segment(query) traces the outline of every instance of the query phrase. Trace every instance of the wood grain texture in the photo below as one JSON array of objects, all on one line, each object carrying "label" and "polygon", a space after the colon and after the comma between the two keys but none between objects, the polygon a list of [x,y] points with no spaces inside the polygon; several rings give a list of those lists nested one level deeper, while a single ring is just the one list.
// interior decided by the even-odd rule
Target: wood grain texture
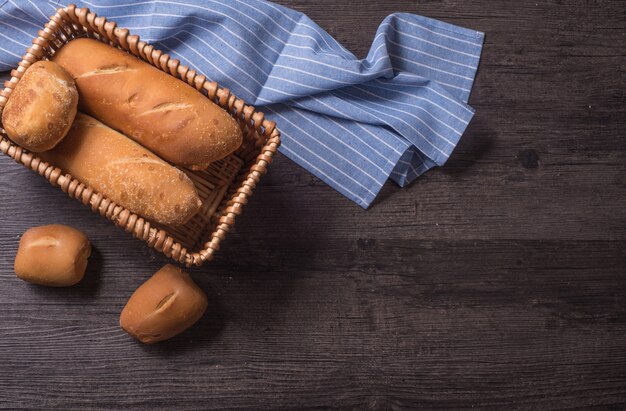
[{"label": "wood grain texture", "polygon": [[[365,212],[280,155],[213,263],[190,272],[212,300],[207,315],[195,328],[163,344],[146,348],[135,343],[118,326],[119,313],[133,290],[167,261],[4,156],[0,163],[0,408],[113,409],[257,409],[332,408],[373,409],[448,408],[503,409],[624,408],[626,404],[626,7],[623,1],[599,0],[498,1],[406,0],[283,0],[279,3],[304,11],[358,55],[365,56],[378,24],[392,11],[418,13],[487,32],[484,54],[471,102],[478,114],[446,167],[431,172],[404,190],[388,184],[372,209]],[[85,282],[74,288],[55,291],[25,284],[14,277],[12,265],[20,234],[32,225],[64,222],[87,232],[96,248]]]}]

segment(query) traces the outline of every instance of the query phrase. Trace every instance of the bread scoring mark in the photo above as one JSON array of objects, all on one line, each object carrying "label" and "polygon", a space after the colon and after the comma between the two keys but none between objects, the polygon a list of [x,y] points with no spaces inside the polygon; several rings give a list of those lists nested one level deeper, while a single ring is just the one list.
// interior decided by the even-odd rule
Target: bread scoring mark
[{"label": "bread scoring mark", "polygon": [[173,131],[180,131],[186,128],[188,124],[189,124],[197,118],[197,115],[193,115],[191,116],[187,116],[186,118],[182,119],[175,124],[172,128]]},{"label": "bread scoring mark", "polygon": [[127,100],[127,104],[132,106],[132,105],[136,100],[138,97],[139,92],[135,92],[129,96]]},{"label": "bread scoring mark", "polygon": [[44,236],[32,242],[31,242],[29,246],[32,247],[53,247],[58,245],[59,241],[55,238],[51,236]]},{"label": "bread scoring mark", "polygon": [[157,312],[162,312],[166,310],[171,306],[175,299],[177,294],[176,292],[172,292],[167,295],[157,304],[156,309]]},{"label": "bread scoring mark", "polygon": [[166,166],[166,163],[160,160],[148,158],[122,158],[108,162],[108,166],[124,165],[137,164],[148,165],[152,167],[151,165]]},{"label": "bread scoring mark", "polygon": [[50,77],[54,80],[61,85],[62,88],[68,88],[72,89],[74,86],[67,81],[55,75],[51,75]]},{"label": "bread scoring mark", "polygon": [[172,111],[186,109],[194,107],[190,104],[184,103],[179,103],[165,102],[167,103],[162,103],[155,106],[151,109],[139,114],[139,116],[143,116],[152,114],[161,113],[168,113]]},{"label": "bread scoring mark", "polygon": [[124,65],[114,65],[112,66],[107,66],[103,67],[90,71],[84,73],[74,78],[76,79],[74,80],[89,77],[114,74],[128,72],[133,72],[138,70],[132,69]]}]

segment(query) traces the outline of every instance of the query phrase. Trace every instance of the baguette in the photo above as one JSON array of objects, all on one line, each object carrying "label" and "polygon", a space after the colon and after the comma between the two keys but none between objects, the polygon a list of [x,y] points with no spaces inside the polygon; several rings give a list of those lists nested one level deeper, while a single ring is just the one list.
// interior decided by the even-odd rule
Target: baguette
[{"label": "baguette", "polygon": [[51,149],[66,135],[77,113],[78,95],[73,79],[66,71],[53,62],[47,61],[38,61],[28,68],[10,96],[2,113],[2,122],[7,134],[12,141],[33,152],[39,152]]},{"label": "baguette", "polygon": [[242,131],[238,124],[228,113],[191,86],[127,53],[93,39],[82,38],[71,41],[56,52],[52,59],[69,72],[76,82],[79,94],[79,109],[129,137],[171,163],[193,169],[205,169],[211,162],[224,158],[238,149],[243,140]]},{"label": "baguette", "polygon": [[70,174],[79,180],[120,205],[139,215],[164,225],[178,226],[185,223],[201,208],[201,201],[193,184],[188,176],[136,143],[96,120],[79,112],[67,136],[54,149],[40,154],[42,159]]}]

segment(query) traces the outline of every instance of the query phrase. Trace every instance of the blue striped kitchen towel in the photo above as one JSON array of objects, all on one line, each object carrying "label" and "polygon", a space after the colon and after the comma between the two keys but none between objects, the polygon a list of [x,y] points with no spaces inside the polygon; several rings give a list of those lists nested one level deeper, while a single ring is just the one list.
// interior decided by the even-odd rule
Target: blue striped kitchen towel
[{"label": "blue striped kitchen towel", "polygon": [[[112,20],[234,92],[248,102],[258,106],[279,125],[283,138],[282,153],[364,208],[368,207],[389,178],[403,187],[429,169],[446,162],[474,114],[474,110],[467,104],[481,55],[484,34],[413,14],[396,13],[385,18],[378,29],[367,58],[360,60],[304,14],[263,0],[89,0],[75,2]],[[14,67],[40,28],[64,1],[28,0],[0,0],[0,71]]]}]

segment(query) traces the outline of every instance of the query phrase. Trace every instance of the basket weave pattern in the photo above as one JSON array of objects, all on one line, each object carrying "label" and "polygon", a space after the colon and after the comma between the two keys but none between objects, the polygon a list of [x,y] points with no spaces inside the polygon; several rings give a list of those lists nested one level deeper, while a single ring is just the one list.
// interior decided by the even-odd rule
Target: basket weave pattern
[{"label": "basket weave pattern", "polygon": [[199,266],[211,260],[246,203],[269,165],[280,144],[280,133],[274,122],[266,120],[263,113],[257,111],[225,89],[149,44],[103,17],[99,17],[87,9],[72,5],[59,9],[34,40],[16,69],[11,72],[11,78],[0,95],[0,114],[11,93],[28,67],[37,61],[49,58],[66,43],[77,37],[89,37],[126,51],[169,74],[187,82],[230,113],[239,123],[244,133],[244,142],[241,148],[231,156],[214,163],[206,170],[195,172],[184,170],[193,181],[203,202],[202,210],[184,226],[176,227],[161,226],[145,219],[116,204],[91,188],[9,140],[5,133],[0,128],[0,150],[15,160],[46,178],[53,186],[58,186],[72,198],[76,199],[167,256],[186,266]]}]

